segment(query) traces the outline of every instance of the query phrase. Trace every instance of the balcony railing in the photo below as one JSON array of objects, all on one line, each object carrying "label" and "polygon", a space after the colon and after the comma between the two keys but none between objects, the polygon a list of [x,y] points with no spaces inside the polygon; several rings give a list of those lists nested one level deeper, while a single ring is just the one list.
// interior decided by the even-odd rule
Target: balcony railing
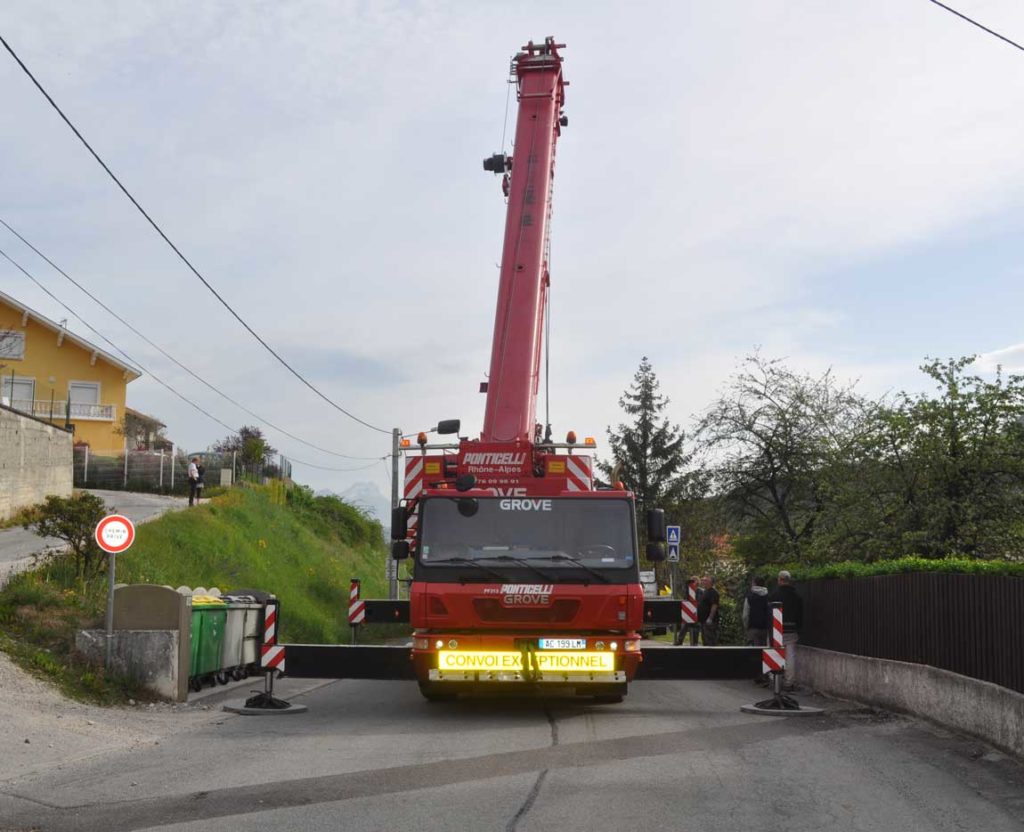
[{"label": "balcony railing", "polygon": [[[54,421],[64,420],[68,403],[64,400],[33,400],[15,399],[9,404],[12,408],[42,419],[51,419],[51,413]],[[71,421],[80,420],[114,421],[116,417],[116,405],[78,403],[72,402],[70,406],[70,417]]]}]

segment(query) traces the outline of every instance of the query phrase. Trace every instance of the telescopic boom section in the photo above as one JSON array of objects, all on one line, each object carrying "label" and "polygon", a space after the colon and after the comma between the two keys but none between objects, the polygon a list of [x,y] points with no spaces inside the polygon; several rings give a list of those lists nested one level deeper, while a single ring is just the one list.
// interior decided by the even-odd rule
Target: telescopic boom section
[{"label": "telescopic boom section", "polygon": [[565,46],[548,37],[541,46],[530,42],[514,59],[518,98],[518,113],[512,159],[497,156],[485,161],[485,168],[499,174],[510,170],[507,212],[485,414],[481,440],[487,442],[533,442],[534,438],[545,310],[549,282],[548,267],[548,240],[556,141],[566,121],[560,113],[564,102],[564,84],[559,49]]}]

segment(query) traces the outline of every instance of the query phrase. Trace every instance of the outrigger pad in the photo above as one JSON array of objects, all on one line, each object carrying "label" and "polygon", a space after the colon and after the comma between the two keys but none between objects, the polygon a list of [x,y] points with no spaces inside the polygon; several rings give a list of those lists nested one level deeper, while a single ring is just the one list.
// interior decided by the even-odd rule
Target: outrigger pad
[{"label": "outrigger pad", "polygon": [[762,647],[666,647],[643,649],[642,660],[637,670],[635,680],[674,680],[753,679],[761,675],[761,659]]},{"label": "outrigger pad", "polygon": [[287,644],[285,648],[287,665],[286,676],[292,678],[305,678],[415,680],[415,675],[411,658],[411,648],[406,646],[360,645],[331,645]]}]

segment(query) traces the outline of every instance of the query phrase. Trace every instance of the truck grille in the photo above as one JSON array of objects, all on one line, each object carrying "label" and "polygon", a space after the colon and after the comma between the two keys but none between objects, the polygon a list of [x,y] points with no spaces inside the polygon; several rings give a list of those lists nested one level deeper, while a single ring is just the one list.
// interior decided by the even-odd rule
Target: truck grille
[{"label": "truck grille", "polygon": [[503,607],[496,598],[478,598],[473,601],[475,611],[482,622],[528,622],[551,623],[568,623],[574,619],[580,607],[579,599],[556,599],[549,607],[534,606]]}]

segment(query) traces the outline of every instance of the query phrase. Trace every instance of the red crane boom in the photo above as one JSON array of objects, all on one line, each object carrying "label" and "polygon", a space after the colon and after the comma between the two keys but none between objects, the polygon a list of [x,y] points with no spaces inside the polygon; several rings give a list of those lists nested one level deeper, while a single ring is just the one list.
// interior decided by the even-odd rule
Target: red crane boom
[{"label": "red crane boom", "polygon": [[540,46],[530,41],[513,60],[519,104],[513,158],[497,154],[484,162],[485,169],[506,175],[508,202],[486,403],[481,441],[487,442],[535,442],[536,408],[547,294],[549,285],[548,250],[556,141],[567,120],[560,113],[565,100],[562,60],[557,51],[565,46],[548,37]]}]

